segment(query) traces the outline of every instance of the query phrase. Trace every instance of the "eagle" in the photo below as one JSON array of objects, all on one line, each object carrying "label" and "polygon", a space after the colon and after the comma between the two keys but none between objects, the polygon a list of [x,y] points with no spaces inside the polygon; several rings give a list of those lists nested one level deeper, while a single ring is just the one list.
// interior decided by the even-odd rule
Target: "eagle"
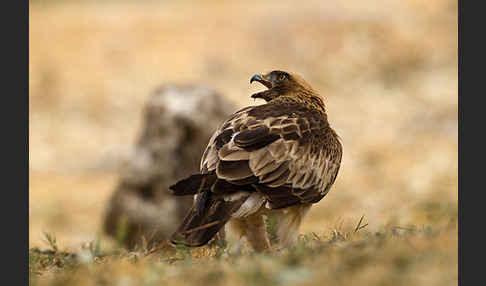
[{"label": "eagle", "polygon": [[179,181],[170,187],[175,196],[195,195],[193,205],[179,227],[169,239],[172,244],[182,244],[188,247],[198,247],[206,244],[227,224],[238,237],[244,238],[255,251],[259,252],[271,249],[266,226],[266,217],[273,215],[276,219],[277,230],[276,235],[282,247],[290,247],[297,237],[299,226],[312,205],[319,202],[329,191],[336,179],[340,166],[342,155],[342,146],[340,138],[330,125],[327,118],[326,107],[321,96],[298,74],[275,70],[265,74],[255,74],[250,80],[250,84],[255,81],[264,85],[267,89],[250,96],[256,99],[263,99],[266,103],[261,105],[249,106],[237,111],[218,127],[210,139],[201,159],[200,172]]}]

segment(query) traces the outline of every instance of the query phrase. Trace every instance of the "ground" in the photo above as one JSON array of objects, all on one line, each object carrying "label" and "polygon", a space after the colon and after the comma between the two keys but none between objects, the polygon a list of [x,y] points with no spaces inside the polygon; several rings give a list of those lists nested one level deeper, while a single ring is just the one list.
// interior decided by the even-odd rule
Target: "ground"
[{"label": "ground", "polygon": [[[208,1],[203,5],[189,1],[106,1],[74,1],[30,1],[29,70],[30,167],[29,216],[30,275],[32,284],[87,285],[196,284],[202,281],[219,285],[241,285],[276,284],[321,285],[326,283],[340,285],[457,285],[457,5],[456,1],[348,1],[344,4],[302,0],[298,7],[291,1],[260,1],[249,4],[245,1]],[[262,87],[248,84],[252,74],[280,69],[298,72],[325,96],[330,122],[342,139],[344,152],[342,166],[335,184],[328,195],[312,209],[303,224],[299,241],[294,249],[266,254],[251,254],[247,248],[223,250],[216,246],[192,250],[163,247],[153,250],[143,249],[127,254],[115,242],[101,233],[101,222],[105,205],[117,182],[119,169],[137,138],[144,102],[159,85],[171,82],[198,82],[214,87],[240,107],[257,103],[248,96]]]}]

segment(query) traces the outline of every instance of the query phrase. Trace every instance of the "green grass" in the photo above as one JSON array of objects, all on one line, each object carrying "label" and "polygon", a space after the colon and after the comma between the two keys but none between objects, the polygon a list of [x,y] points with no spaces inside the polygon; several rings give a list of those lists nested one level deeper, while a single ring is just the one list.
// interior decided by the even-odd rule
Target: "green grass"
[{"label": "green grass", "polygon": [[30,249],[29,265],[32,285],[113,285],[315,285],[359,285],[360,281],[366,281],[367,285],[457,285],[457,235],[457,223],[450,224],[440,229],[429,226],[385,227],[379,231],[371,232],[366,229],[363,216],[355,226],[348,225],[349,230],[335,229],[321,235],[314,233],[301,235],[293,248],[261,254],[253,252],[246,248],[240,251],[235,251],[230,247],[224,249],[215,244],[210,246],[192,249],[179,246],[175,248],[164,244],[157,248],[147,249],[142,246],[132,253],[122,249],[104,250],[99,242],[90,242],[80,253],[67,253],[60,251],[54,235],[45,234],[49,250]]}]

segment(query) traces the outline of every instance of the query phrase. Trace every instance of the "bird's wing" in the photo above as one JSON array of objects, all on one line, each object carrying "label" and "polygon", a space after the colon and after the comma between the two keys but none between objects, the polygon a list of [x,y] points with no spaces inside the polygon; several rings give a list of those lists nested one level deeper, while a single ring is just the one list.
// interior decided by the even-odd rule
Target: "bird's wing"
[{"label": "bird's wing", "polygon": [[301,203],[315,203],[324,197],[333,183],[337,175],[341,160],[342,148],[336,134],[329,126],[326,118],[319,113],[311,110],[300,104],[290,104],[284,105],[267,104],[245,108],[237,112],[219,127],[210,140],[201,160],[201,173],[215,172],[218,179],[232,184],[244,186],[251,185],[266,196],[271,208],[279,208]]}]

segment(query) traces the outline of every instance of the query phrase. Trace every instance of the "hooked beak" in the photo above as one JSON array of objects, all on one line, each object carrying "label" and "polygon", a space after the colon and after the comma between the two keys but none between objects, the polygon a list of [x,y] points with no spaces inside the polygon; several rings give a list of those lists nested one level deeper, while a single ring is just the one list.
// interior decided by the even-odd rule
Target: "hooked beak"
[{"label": "hooked beak", "polygon": [[264,75],[259,74],[255,74],[250,80],[250,85],[253,81],[257,81],[261,83],[269,89],[270,89],[274,86],[273,85],[270,81],[266,80]]}]

